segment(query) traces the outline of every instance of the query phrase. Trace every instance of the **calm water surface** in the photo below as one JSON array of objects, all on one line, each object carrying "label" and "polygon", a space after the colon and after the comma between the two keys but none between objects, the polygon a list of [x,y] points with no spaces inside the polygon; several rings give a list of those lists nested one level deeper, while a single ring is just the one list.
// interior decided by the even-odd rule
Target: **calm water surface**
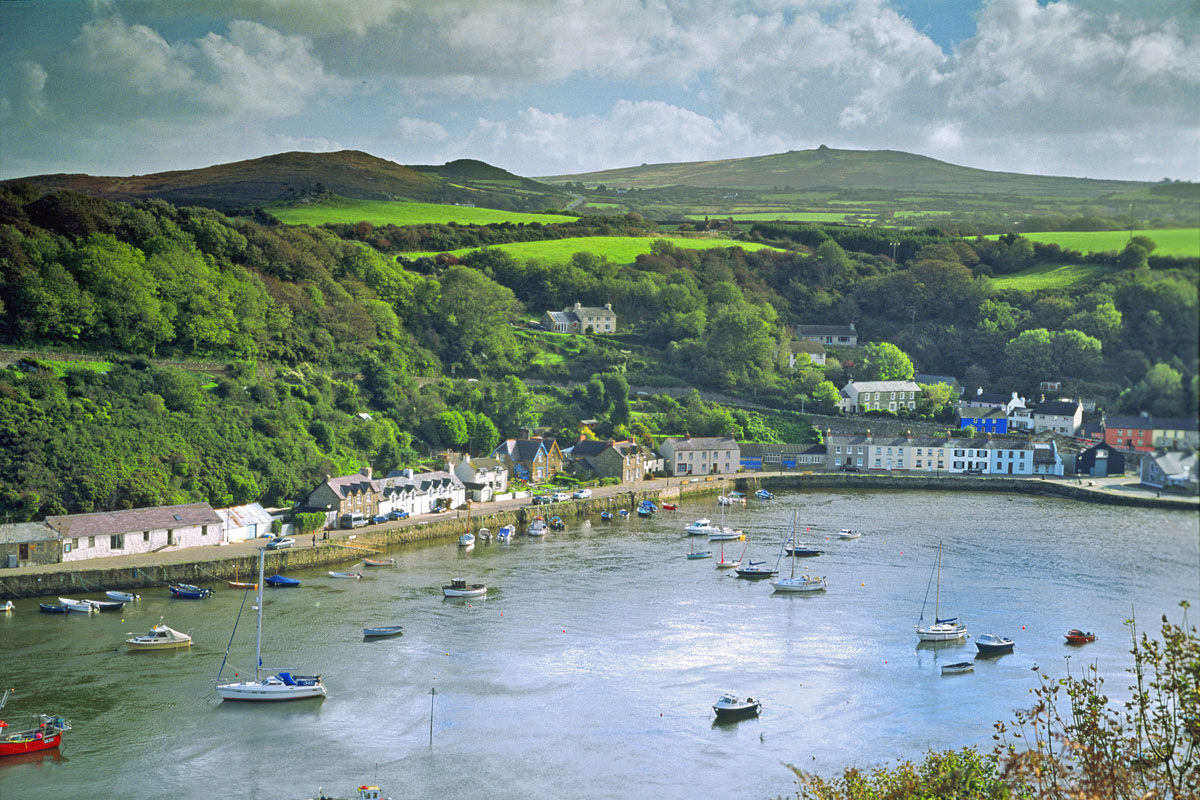
[{"label": "calm water surface", "polygon": [[[1179,621],[1179,599],[1200,607],[1200,532],[1196,516],[991,493],[797,493],[734,511],[728,521],[749,533],[749,556],[773,559],[795,508],[809,540],[827,545],[824,556],[800,561],[800,571],[827,575],[830,590],[820,595],[774,596],[769,585],[728,577],[707,560],[689,560],[682,525],[701,515],[719,518],[714,500],[624,523],[583,522],[539,540],[483,545],[461,554],[453,542],[393,549],[398,568],[368,570],[362,582],[328,579],[323,571],[299,572],[302,588],[267,591],[263,640],[265,665],[323,673],[330,692],[326,699],[260,707],[220,702],[211,689],[244,594],[227,588],[205,601],[169,600],[166,590],[146,590],[143,601],[122,614],[50,616],[36,613],[36,601],[18,601],[18,612],[0,620],[0,680],[18,689],[4,713],[9,720],[40,711],[65,715],[74,725],[59,755],[0,765],[0,799],[38,797],[201,798],[218,791],[240,798],[302,798],[318,790],[346,798],[365,780],[396,796],[454,795],[505,798],[773,797],[794,791],[785,762],[827,774],[847,765],[872,766],[937,748],[991,744],[992,724],[1029,705],[1034,663],[1053,676],[1096,662],[1114,699],[1125,695],[1130,639],[1123,622],[1134,611],[1141,626],[1154,632],[1163,613]],[[974,658],[974,644],[918,648],[914,630],[940,540],[943,544],[942,611],[964,615],[972,633],[996,632],[1016,639],[1015,654],[977,662],[974,673],[941,677],[940,664]],[[189,652],[127,653],[121,643],[127,632],[145,632],[161,618],[197,641]],[[716,725],[710,706],[725,689],[764,699],[760,719]],[[250,596],[229,657],[237,667],[253,667],[254,619]],[[489,584],[483,601],[445,601],[439,587],[454,575]],[[360,629],[377,624],[403,624],[403,637],[364,642]],[[1093,629],[1100,639],[1084,648],[1067,647],[1061,635],[1070,626]],[[825,540],[843,526],[864,530],[861,540]],[[432,687],[434,739],[429,746]]]}]

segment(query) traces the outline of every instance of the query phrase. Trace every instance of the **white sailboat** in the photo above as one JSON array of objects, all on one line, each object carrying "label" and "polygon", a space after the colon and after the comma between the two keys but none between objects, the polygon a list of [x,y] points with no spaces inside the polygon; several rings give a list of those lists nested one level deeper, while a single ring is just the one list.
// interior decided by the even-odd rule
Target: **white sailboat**
[{"label": "white sailboat", "polygon": [[939,542],[939,546],[936,567],[935,611],[933,623],[926,625],[922,625],[925,606],[927,602],[928,588],[916,630],[919,641],[934,642],[954,641],[964,638],[967,634],[967,625],[957,617],[940,618],[940,572],[942,548],[943,543]]},{"label": "white sailboat", "polygon": [[[224,700],[253,701],[279,701],[325,697],[326,691],[320,675],[295,675],[285,670],[264,678],[262,672],[261,642],[262,636],[263,598],[265,550],[260,550],[260,571],[257,594],[258,614],[256,641],[256,655],[255,680],[220,684],[220,671],[215,682],[218,695]],[[228,646],[221,670],[223,671],[228,655]]]},{"label": "white sailboat", "polygon": [[[796,550],[798,549],[794,547],[789,550],[791,563],[791,573],[789,577],[771,581],[772,586],[775,592],[786,593],[823,591],[827,588],[825,578],[820,576],[801,575],[797,576],[795,570],[795,566],[798,556]],[[797,512],[794,511],[790,537],[794,538],[797,525]],[[782,550],[787,550],[786,542],[780,553],[782,558]]]}]

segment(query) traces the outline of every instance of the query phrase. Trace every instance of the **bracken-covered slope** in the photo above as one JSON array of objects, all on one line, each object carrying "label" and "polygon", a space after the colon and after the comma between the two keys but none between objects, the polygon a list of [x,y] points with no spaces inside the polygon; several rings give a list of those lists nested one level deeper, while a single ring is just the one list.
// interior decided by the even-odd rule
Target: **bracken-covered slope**
[{"label": "bracken-covered slope", "polygon": [[991,171],[959,166],[923,156],[892,150],[865,151],[832,149],[822,146],[818,149],[736,159],[659,164],[539,178],[548,183],[581,182],[590,186],[602,184],[610,188],[649,188],[678,185],[708,188],[740,188],[757,190],[829,188],[869,188],[893,191],[994,193],[1007,195],[1095,197],[1147,187],[1150,183],[1031,175]]}]

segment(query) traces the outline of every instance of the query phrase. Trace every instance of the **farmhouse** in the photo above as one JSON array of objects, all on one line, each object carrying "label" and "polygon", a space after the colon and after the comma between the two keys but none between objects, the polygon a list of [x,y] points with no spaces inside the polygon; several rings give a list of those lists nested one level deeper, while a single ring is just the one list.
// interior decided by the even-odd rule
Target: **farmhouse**
[{"label": "farmhouse", "polygon": [[617,329],[617,317],[610,304],[606,304],[602,307],[584,307],[577,301],[573,307],[558,311],[546,311],[543,315],[541,323],[547,330],[563,333],[614,333]]}]

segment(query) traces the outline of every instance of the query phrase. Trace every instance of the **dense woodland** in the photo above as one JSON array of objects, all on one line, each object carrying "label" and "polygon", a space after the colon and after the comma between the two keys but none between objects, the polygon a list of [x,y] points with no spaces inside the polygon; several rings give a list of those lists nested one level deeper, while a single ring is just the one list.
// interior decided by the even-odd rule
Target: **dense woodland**
[{"label": "dense woodland", "polygon": [[[755,235],[791,247],[788,251],[678,250],[665,239],[631,265],[580,252],[567,263],[524,262],[486,246],[464,257],[406,260],[394,253],[398,238],[484,243],[566,233],[515,226],[444,226],[445,231],[290,227],[152,200],[130,205],[11,184],[0,195],[0,346],[42,353],[0,372],[0,510],[23,520],[49,514],[195,500],[291,504],[327,474],[343,474],[369,462],[378,470],[417,464],[444,446],[485,453],[498,439],[539,423],[572,440],[582,419],[598,420],[589,432],[599,436],[729,432],[759,440],[800,439],[810,433],[799,414],[764,417],[687,398],[650,397],[629,402],[629,384],[690,386],[736,394],[791,412],[802,406],[828,411],[845,379],[906,376],[912,369],[956,376],[967,386],[1036,396],[1039,381],[1052,380],[1114,412],[1197,413],[1197,264],[1154,257],[1152,240],[1137,240],[1113,258],[1123,269],[1094,284],[1038,293],[996,292],[988,277],[1032,264],[1047,254],[1018,235],[996,241],[955,239],[935,230],[908,232],[809,226],[762,228]],[[835,354],[826,367],[785,368],[789,329],[798,324],[853,322],[871,348]],[[568,336],[531,330],[529,320],[576,302],[614,305],[622,332],[614,337]],[[596,232],[642,232],[640,217],[588,218],[576,228]],[[96,354],[91,364],[54,360],[56,351]],[[921,410],[933,415],[944,398]]]}]

